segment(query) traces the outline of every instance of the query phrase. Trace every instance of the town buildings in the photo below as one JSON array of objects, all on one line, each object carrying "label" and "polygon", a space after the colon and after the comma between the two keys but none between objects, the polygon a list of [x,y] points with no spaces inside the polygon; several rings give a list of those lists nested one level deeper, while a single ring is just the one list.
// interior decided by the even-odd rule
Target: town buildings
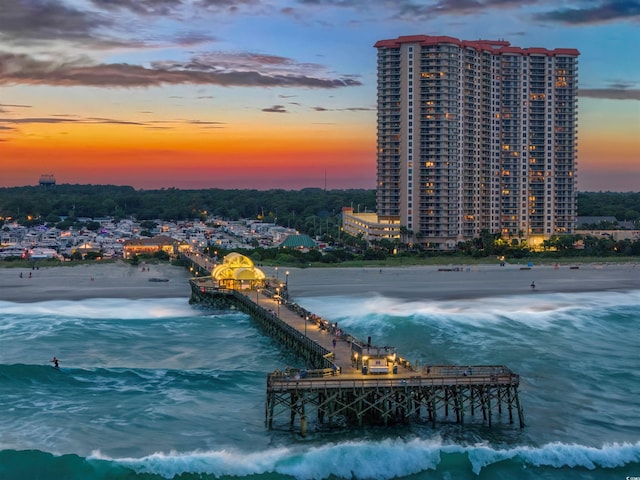
[{"label": "town buildings", "polygon": [[377,42],[377,213],[376,218],[360,215],[349,208],[343,211],[344,228],[348,233],[361,234],[368,240],[382,238],[395,239],[439,250],[453,249],[460,242],[480,237],[484,233],[498,234],[507,239],[526,239],[532,247],[553,235],[572,233],[575,227],[576,207],[578,50],[572,49],[519,48],[501,40],[465,41],[443,36],[415,35]]}]

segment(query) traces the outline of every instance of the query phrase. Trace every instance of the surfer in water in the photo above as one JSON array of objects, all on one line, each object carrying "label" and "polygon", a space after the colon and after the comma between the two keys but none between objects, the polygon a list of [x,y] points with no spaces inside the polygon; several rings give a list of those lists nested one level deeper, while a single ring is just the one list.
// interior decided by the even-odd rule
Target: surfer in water
[{"label": "surfer in water", "polygon": [[59,360],[54,356],[52,360],[49,361],[54,364],[54,368],[60,369],[59,368]]}]

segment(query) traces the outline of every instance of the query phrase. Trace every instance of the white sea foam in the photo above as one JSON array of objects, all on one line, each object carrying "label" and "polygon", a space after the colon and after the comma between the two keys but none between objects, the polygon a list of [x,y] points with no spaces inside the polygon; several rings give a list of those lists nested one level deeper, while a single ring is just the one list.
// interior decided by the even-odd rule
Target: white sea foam
[{"label": "white sea foam", "polygon": [[579,325],[586,319],[591,318],[595,310],[604,311],[615,309],[633,308],[640,305],[640,290],[626,292],[604,292],[570,293],[500,296],[466,300],[426,301],[409,301],[381,296],[359,298],[339,296],[329,297],[312,297],[301,299],[300,303],[310,310],[326,318],[351,327],[366,324],[367,328],[383,327],[393,317],[412,318],[415,323],[430,323],[463,324],[476,326],[501,323],[507,321],[524,323],[529,327],[545,329],[559,322],[568,322]]},{"label": "white sea foam", "polygon": [[438,440],[415,439],[411,440],[388,439],[380,441],[345,442],[304,449],[291,447],[270,449],[262,452],[247,453],[231,450],[185,453],[171,452],[167,454],[157,453],[141,458],[129,458],[111,459],[96,451],[91,458],[112,460],[132,468],[139,472],[161,475],[165,478],[171,478],[185,472],[207,474],[218,476],[240,476],[255,475],[273,472],[288,475],[301,480],[313,480],[331,477],[365,479],[390,479],[437,469],[442,460],[442,455],[456,454],[465,456],[470,470],[478,475],[485,467],[507,460],[519,460],[525,467],[580,468],[593,469],[597,468],[610,469],[640,462],[640,443],[607,444],[599,448],[575,444],[551,443],[539,447],[521,446],[504,449],[496,449],[482,445],[467,446],[457,445],[444,445]]},{"label": "white sea foam", "polygon": [[5,316],[14,316],[22,318],[30,318],[48,316],[54,316],[64,318],[115,319],[132,319],[171,318],[200,315],[204,313],[189,305],[184,298],[164,298],[162,299],[93,299],[78,301],[64,301],[60,300],[29,303],[17,303],[0,301],[0,308]]}]

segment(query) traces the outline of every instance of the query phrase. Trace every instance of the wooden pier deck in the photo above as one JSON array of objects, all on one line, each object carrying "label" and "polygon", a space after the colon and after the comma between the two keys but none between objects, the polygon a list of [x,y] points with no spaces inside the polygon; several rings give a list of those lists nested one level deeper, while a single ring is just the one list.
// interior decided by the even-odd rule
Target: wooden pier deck
[{"label": "wooden pier deck", "polygon": [[[437,421],[462,423],[480,421],[490,426],[496,421],[507,421],[513,425],[516,416],[520,427],[524,427],[524,417],[518,394],[519,376],[502,365],[459,366],[453,365],[434,365],[417,368],[399,355],[392,346],[375,346],[351,336],[338,325],[316,315],[300,306],[281,297],[278,292],[268,288],[239,291],[218,288],[207,273],[210,263],[199,256],[184,256],[193,262],[190,268],[199,275],[191,280],[192,302],[239,309],[251,315],[267,333],[305,361],[307,368],[295,369],[287,367],[268,374],[265,422],[270,430],[280,418],[290,428],[299,428],[302,435],[306,434],[310,418],[315,418],[317,425],[354,425],[375,424],[384,425],[413,421],[429,422],[435,427]],[[379,364],[376,369],[371,363],[374,358]]]}]

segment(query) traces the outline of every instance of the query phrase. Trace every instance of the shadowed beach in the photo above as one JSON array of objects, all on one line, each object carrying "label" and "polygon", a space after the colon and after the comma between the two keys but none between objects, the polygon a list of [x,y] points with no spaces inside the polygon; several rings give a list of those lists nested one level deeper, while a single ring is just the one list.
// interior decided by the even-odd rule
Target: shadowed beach
[{"label": "shadowed beach", "polygon": [[[431,299],[436,300],[477,298],[491,296],[514,295],[526,293],[583,292],[594,291],[622,291],[640,288],[640,267],[631,264],[582,264],[578,267],[548,265],[528,267],[521,265],[492,265],[422,266],[387,268],[289,269],[289,290],[292,297],[308,297],[338,295],[348,296],[365,294],[380,295],[407,300]],[[530,286],[535,282],[535,290]]]},{"label": "shadowed beach", "polygon": [[[640,289],[640,268],[634,263],[622,264],[582,264],[577,267],[546,265],[527,267],[520,265],[427,266],[344,268],[289,268],[288,284],[291,298],[324,296],[381,295],[407,300],[434,299],[464,299],[533,293],[608,291],[620,291]],[[36,269],[0,268],[0,301],[29,302],[53,300],[78,300],[92,298],[150,298],[189,297],[189,272],[183,267],[160,264],[132,266],[123,262],[53,267]],[[275,276],[275,270],[271,267],[262,268],[268,276]],[[284,267],[279,267],[279,280],[284,283]],[[530,288],[533,281],[536,289]]]},{"label": "shadowed beach", "polygon": [[0,268],[0,300],[16,302],[32,302],[54,300],[80,300],[92,298],[125,298],[130,299],[153,298],[186,297],[190,296],[189,273],[185,268],[164,264],[157,264],[133,266],[122,262],[88,264],[73,266],[46,267],[37,269],[17,268]]}]

